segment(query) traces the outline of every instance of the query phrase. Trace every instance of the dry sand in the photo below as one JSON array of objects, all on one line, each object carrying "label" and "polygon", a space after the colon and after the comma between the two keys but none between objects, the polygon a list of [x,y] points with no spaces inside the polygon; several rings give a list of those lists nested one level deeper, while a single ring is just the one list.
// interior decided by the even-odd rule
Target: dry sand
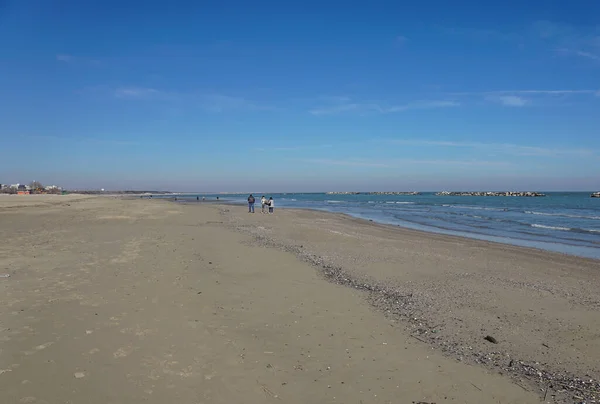
[{"label": "dry sand", "polygon": [[[599,339],[597,262],[456,238],[437,236],[373,225],[337,215],[312,212],[278,210],[274,216],[244,214],[243,208],[178,204],[165,201],[100,197],[35,197],[35,204],[27,197],[0,197],[0,273],[11,277],[0,279],[0,403],[403,403],[536,403],[544,395],[535,384],[514,382],[509,371],[475,364],[476,356],[464,355],[462,363],[456,356],[461,344],[469,345],[472,352],[501,351],[506,359],[543,361],[548,367],[596,377]],[[396,306],[388,306],[380,288],[369,293],[327,281],[327,276],[339,282],[341,274],[351,287],[358,280],[396,290],[415,320],[409,318]],[[432,333],[457,344],[444,352],[444,345],[430,339]],[[482,340],[488,334],[498,338],[498,345]],[[557,385],[548,393],[546,402],[552,402]]]}]

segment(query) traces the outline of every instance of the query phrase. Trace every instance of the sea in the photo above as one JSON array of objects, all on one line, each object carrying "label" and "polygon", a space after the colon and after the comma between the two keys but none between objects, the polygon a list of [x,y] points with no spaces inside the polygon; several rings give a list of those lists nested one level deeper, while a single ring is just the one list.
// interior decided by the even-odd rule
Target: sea
[{"label": "sea", "polygon": [[[419,195],[380,195],[360,194],[356,195],[315,193],[291,193],[269,194],[276,201],[275,208],[297,208],[342,213],[355,217],[417,230],[472,238],[541,249],[590,258],[600,259],[600,198],[590,198],[591,192],[547,192],[545,197],[439,196],[432,193],[423,193]],[[197,195],[202,203],[202,196],[208,201],[215,201],[218,195],[220,201],[234,204],[245,205],[248,194],[180,194],[167,197],[177,196],[178,201],[195,202]],[[262,193],[255,196],[260,210],[259,200]]]}]

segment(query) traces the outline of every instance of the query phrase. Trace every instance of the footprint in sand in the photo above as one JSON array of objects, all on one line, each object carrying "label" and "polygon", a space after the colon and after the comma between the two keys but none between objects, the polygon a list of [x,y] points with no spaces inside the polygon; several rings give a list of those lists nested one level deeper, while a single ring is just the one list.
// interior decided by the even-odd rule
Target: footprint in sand
[{"label": "footprint in sand", "polygon": [[131,346],[126,346],[128,347],[122,347],[113,353],[113,356],[116,358],[120,358],[125,357],[131,354],[135,349]]}]

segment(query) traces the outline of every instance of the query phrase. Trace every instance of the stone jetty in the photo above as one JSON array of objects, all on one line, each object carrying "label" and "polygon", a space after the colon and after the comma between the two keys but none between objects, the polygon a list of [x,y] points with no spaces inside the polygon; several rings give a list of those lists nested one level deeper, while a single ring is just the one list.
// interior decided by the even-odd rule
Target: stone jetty
[{"label": "stone jetty", "polygon": [[421,193],[419,192],[369,192],[366,194],[371,195],[414,195],[421,195]]},{"label": "stone jetty", "polygon": [[598,192],[592,193],[591,196],[593,198],[600,198],[600,191]]},{"label": "stone jetty", "polygon": [[443,191],[435,194],[441,196],[494,196],[517,197],[545,197],[546,195],[542,193],[529,191],[525,192],[516,192],[512,191],[496,192],[489,191],[485,192],[480,191],[472,192],[458,192]]}]

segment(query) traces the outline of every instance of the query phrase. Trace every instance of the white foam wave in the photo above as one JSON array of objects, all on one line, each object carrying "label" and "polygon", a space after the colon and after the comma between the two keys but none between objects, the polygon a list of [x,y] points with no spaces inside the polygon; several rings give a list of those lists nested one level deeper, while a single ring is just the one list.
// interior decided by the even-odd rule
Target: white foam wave
[{"label": "white foam wave", "polygon": [[504,211],[507,209],[501,208],[481,207],[474,206],[456,205],[443,205],[441,206],[462,209],[479,210],[498,211]]},{"label": "white foam wave", "polygon": [[344,203],[344,201],[334,200],[326,200],[327,203]]},{"label": "white foam wave", "polygon": [[550,213],[531,211],[526,211],[523,213],[537,215],[550,216],[567,217],[574,218],[578,218],[596,220],[600,220],[600,216],[594,216],[574,215],[566,214],[554,213]]},{"label": "white foam wave", "polygon": [[550,226],[538,224],[531,224],[531,227],[547,229],[554,230],[566,231],[570,231],[572,229],[570,228],[564,227]]}]

